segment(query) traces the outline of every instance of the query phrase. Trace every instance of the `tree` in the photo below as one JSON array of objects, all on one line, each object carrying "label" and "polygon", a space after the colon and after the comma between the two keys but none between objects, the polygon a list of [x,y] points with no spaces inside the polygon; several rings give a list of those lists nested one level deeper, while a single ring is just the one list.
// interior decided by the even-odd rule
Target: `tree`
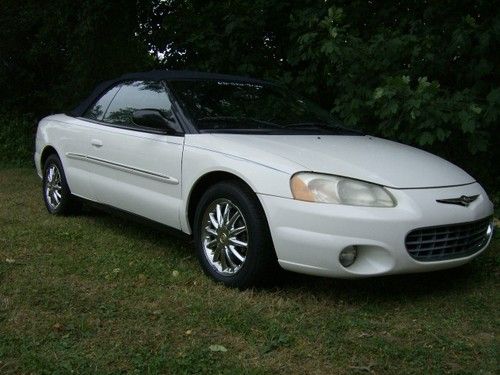
[{"label": "tree", "polygon": [[278,80],[311,97],[342,119],[347,125],[365,130],[370,133],[416,145],[439,154],[461,165],[491,186],[499,184],[495,161],[499,159],[498,124],[500,112],[499,60],[500,20],[496,3],[489,1],[406,1],[390,2],[361,0],[353,1],[248,1],[239,0],[223,1],[155,1],[152,7],[142,6],[140,34],[151,49],[165,58],[160,62],[167,68],[186,68],[251,75]]},{"label": "tree", "polygon": [[0,113],[8,112],[10,116],[27,112],[37,116],[64,110],[87,93],[97,82],[118,76],[124,72],[159,68],[192,69],[249,75],[281,81],[295,90],[312,98],[349,125],[373,134],[405,142],[432,151],[457,163],[495,190],[500,184],[496,161],[499,160],[500,80],[500,18],[497,3],[486,0],[429,1],[313,0],[137,0],[85,0],[79,1],[55,0],[41,6],[38,1],[3,0],[0,5]]},{"label": "tree", "polygon": [[67,110],[70,105],[82,97],[98,82],[123,73],[152,66],[153,60],[147,51],[146,46],[133,34],[138,27],[136,2],[131,0],[120,0],[111,2],[103,0],[86,0],[77,2],[68,0],[54,0],[41,5],[39,1],[28,1],[2,0],[0,7],[0,86],[0,110],[21,113],[31,113],[37,116],[56,111]]}]

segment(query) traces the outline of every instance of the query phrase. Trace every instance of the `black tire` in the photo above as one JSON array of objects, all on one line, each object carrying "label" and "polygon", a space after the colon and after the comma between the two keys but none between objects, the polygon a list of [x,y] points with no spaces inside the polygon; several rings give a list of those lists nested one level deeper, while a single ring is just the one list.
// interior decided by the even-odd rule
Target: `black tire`
[{"label": "black tire", "polygon": [[[204,272],[209,276],[219,282],[231,287],[237,287],[243,289],[265,283],[273,277],[278,266],[267,221],[263,210],[254,192],[245,185],[237,181],[223,181],[212,186],[204,193],[197,206],[194,221],[194,238],[197,256]],[[245,253],[246,257],[238,271],[230,275],[223,275],[209,260],[205,248],[206,234],[205,230],[206,224],[207,210],[219,201],[228,202],[234,205],[242,216],[247,229],[244,234],[247,239],[247,245]]]},{"label": "black tire", "polygon": [[[45,205],[49,213],[56,215],[66,215],[78,213],[81,207],[81,203],[77,198],[72,195],[67,182],[62,164],[59,158],[55,153],[47,157],[43,167],[42,192]],[[60,183],[56,185],[59,186],[57,198],[54,197],[54,194],[49,194],[47,191],[51,183],[50,178],[50,170],[58,172],[60,179]],[[58,199],[57,206],[56,203],[55,199]]]}]

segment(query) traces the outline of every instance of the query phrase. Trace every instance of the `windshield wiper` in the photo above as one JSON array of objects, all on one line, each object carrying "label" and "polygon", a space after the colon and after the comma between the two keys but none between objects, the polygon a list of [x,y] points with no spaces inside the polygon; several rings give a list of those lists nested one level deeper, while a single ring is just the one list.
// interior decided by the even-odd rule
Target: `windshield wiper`
[{"label": "windshield wiper", "polygon": [[299,123],[295,123],[283,125],[284,128],[310,128],[312,127],[317,128],[328,129],[330,130],[335,127],[335,128],[338,126],[331,126],[326,123],[318,122],[301,122]]},{"label": "windshield wiper", "polygon": [[299,123],[288,124],[283,126],[284,128],[297,129],[318,129],[325,130],[339,134],[349,134],[358,135],[362,134],[361,132],[343,127],[339,125],[330,125],[326,123],[318,122],[303,122]]},{"label": "windshield wiper", "polygon": [[[235,133],[240,132],[258,131],[263,133],[266,132],[285,132],[295,130],[300,133],[309,130],[319,131],[323,134],[348,135],[362,135],[362,133],[358,131],[345,128],[338,125],[331,125],[321,122],[304,122],[288,124],[278,124],[271,122],[248,117],[226,116],[214,116],[210,117],[204,117],[197,120],[200,123],[217,123],[223,126],[209,127],[200,127],[200,131],[205,132],[222,132],[226,131]],[[235,123],[246,124],[253,124],[252,128],[240,127],[235,127]]]},{"label": "windshield wiper", "polygon": [[228,123],[234,122],[253,123],[261,125],[270,126],[277,128],[284,128],[281,125],[268,121],[245,117],[229,116],[215,116],[211,117],[205,117],[197,119],[198,122],[230,122]]}]

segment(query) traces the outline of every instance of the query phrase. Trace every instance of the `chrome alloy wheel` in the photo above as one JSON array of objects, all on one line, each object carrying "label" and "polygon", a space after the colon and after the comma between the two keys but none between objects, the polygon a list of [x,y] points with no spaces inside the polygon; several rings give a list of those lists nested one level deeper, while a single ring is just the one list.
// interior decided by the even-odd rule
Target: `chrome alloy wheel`
[{"label": "chrome alloy wheel", "polygon": [[217,199],[208,206],[205,212],[202,223],[204,224],[202,239],[205,256],[210,265],[220,274],[224,276],[228,276],[233,275],[239,271],[245,262],[248,248],[248,231],[245,219],[238,207],[228,199]]},{"label": "chrome alloy wheel", "polygon": [[61,202],[62,196],[62,181],[61,174],[56,164],[50,164],[46,171],[46,177],[45,192],[46,200],[48,204],[52,210],[56,210],[59,206]]}]

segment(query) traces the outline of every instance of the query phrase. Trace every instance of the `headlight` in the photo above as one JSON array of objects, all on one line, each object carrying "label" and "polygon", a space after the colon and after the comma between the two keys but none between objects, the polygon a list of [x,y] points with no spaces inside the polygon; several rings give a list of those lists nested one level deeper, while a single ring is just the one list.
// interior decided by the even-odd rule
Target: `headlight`
[{"label": "headlight", "polygon": [[378,207],[392,207],[396,206],[396,202],[389,192],[381,186],[374,184],[361,181],[338,176],[329,175],[314,173],[302,172],[294,175],[291,180],[291,188],[294,199],[312,202],[332,203],[348,205]]}]

